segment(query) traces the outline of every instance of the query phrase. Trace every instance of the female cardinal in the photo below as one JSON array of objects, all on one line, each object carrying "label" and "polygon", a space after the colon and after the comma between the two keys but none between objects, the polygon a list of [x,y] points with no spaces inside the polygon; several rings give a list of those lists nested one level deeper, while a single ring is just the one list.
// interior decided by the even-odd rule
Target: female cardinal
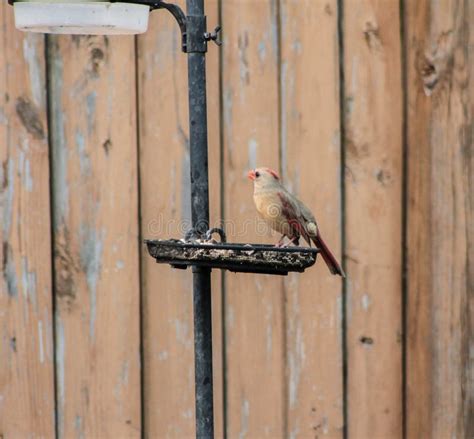
[{"label": "female cardinal", "polygon": [[282,237],[277,245],[282,245],[285,237],[297,246],[301,235],[308,243],[311,247],[311,240],[320,250],[321,254],[331,273],[346,277],[341,267],[324,242],[322,238],[314,216],[308,208],[285,188],[281,183],[278,174],[270,168],[258,168],[257,169],[249,171],[248,176],[254,182],[254,193],[253,197],[258,212],[271,228],[282,234]]}]

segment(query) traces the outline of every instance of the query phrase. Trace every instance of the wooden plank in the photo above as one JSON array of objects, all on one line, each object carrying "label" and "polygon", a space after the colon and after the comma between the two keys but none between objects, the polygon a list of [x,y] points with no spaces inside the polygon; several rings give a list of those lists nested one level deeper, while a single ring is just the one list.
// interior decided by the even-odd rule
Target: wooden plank
[{"label": "wooden plank", "polygon": [[402,273],[401,269],[402,231],[402,158],[403,154],[402,125],[402,97],[400,20],[398,2],[362,0],[345,2],[343,21],[344,48],[345,142],[345,197],[347,280],[347,387],[348,421],[347,432],[350,437],[401,437],[403,425],[402,416],[402,346],[401,323]]},{"label": "wooden plank", "polygon": [[133,37],[54,36],[48,41],[53,161],[54,233],[56,304],[56,347],[58,430],[60,437],[139,437],[141,429],[140,402],[139,307],[139,287],[137,173],[134,43]]},{"label": "wooden plank", "polygon": [[[223,86],[224,194],[225,218],[229,241],[240,242],[276,242],[279,238],[258,224],[258,218],[252,199],[252,186],[246,177],[247,171],[258,166],[268,166],[279,170],[279,149],[278,78],[279,58],[277,18],[277,2],[269,0],[249,1],[227,0],[222,3],[224,37],[223,54]],[[284,313],[282,279],[265,275],[226,274],[225,298],[226,393],[227,431],[228,437],[286,437],[285,412]]]},{"label": "wooden plank", "polygon": [[46,112],[44,43],[43,36],[23,34],[15,30],[12,8],[5,1],[0,6],[0,151],[0,259],[2,263],[0,270],[0,437],[54,437],[54,377],[52,315],[52,294],[50,224],[49,169]]},{"label": "wooden plank", "polygon": [[[164,11],[152,13],[149,32],[138,38],[140,149],[141,222],[143,238],[181,238],[191,226],[191,216],[188,121],[187,56],[181,52],[179,28],[172,16]],[[173,270],[168,266],[156,264],[143,247],[142,262],[144,360],[144,403],[145,434],[149,437],[191,437],[195,435],[194,357],[192,288],[192,271]],[[211,199],[211,224],[218,225],[220,209],[220,161],[218,51],[214,45],[210,45],[207,58],[210,195]],[[216,272],[212,276],[213,300],[215,426],[216,437],[222,437],[222,390],[220,273]],[[217,23],[217,0],[206,2],[209,30]],[[185,0],[177,2],[184,10]]]},{"label": "wooden plank", "polygon": [[473,411],[472,346],[474,339],[472,320],[472,288],[474,277],[472,260],[473,228],[473,153],[474,100],[472,80],[474,76],[474,57],[472,31],[474,8],[472,2],[455,1],[443,2],[428,1],[424,2],[406,2],[407,102],[408,153],[407,230],[408,261],[407,326],[407,437],[474,437]]},{"label": "wooden plank", "polygon": [[[281,10],[282,61],[281,84],[282,118],[282,167],[285,184],[314,211],[325,240],[341,261],[341,175],[339,100],[339,66],[337,16],[337,1],[326,2],[310,0],[283,0]],[[342,280],[330,274],[323,260],[319,259],[317,265],[303,274],[292,274],[284,281],[287,295],[286,318],[288,401],[288,437],[308,437],[327,436],[333,438],[342,437],[343,422],[342,308]]]}]

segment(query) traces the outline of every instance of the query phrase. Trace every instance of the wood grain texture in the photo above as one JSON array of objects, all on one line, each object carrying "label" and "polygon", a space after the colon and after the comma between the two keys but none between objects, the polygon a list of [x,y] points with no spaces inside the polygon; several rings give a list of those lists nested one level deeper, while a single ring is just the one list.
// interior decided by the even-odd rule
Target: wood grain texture
[{"label": "wood grain texture", "polygon": [[406,2],[407,88],[408,168],[407,242],[408,248],[407,338],[407,437],[414,438],[422,436],[438,438],[451,437],[474,437],[473,405],[472,354],[473,333],[472,318],[473,266],[472,262],[473,212],[472,180],[473,162],[473,64],[472,23],[474,6],[471,1]]},{"label": "wood grain texture", "polygon": [[[337,258],[341,261],[341,173],[339,95],[339,63],[337,25],[337,1],[283,0],[281,4],[281,38],[282,44],[281,89],[282,115],[282,167],[285,185],[313,210],[325,240]],[[295,273],[285,279],[286,299],[287,379],[288,437],[342,437],[343,420],[342,311],[342,283],[339,277],[331,276],[321,257],[315,266],[303,274]]]},{"label": "wood grain texture", "polygon": [[[227,0],[222,3],[224,37],[223,54],[223,72],[224,198],[225,218],[229,241],[238,242],[275,242],[279,239],[259,223],[252,197],[252,186],[246,177],[247,171],[258,166],[268,166],[279,170],[279,93],[278,73],[279,63],[277,2],[268,0],[250,1]],[[226,327],[226,388],[227,432],[229,438],[286,437],[284,394],[284,324],[282,278],[264,275],[230,274],[226,275],[225,303]]]},{"label": "wood grain texture", "polygon": [[[163,11],[150,15],[150,28],[147,34],[138,37],[140,144],[141,225],[143,238],[181,238],[191,227],[187,69],[187,56],[181,52],[179,28],[171,15]],[[144,248],[142,252],[143,324],[144,346],[145,436],[150,437],[193,437],[195,433],[194,361],[192,271],[175,270],[167,265],[157,265]],[[218,225],[220,209],[220,161],[218,51],[210,44],[207,59],[210,193],[211,197],[211,224]],[[215,426],[216,437],[222,437],[222,390],[220,273],[216,272],[212,275],[214,355]],[[217,19],[217,1],[210,1],[205,3],[209,29],[216,25]],[[185,0],[177,3],[184,9]]]},{"label": "wood grain texture", "polygon": [[52,308],[52,292],[50,228],[49,166],[46,113],[44,38],[38,35],[28,35],[15,31],[12,8],[4,1],[0,6],[0,241],[0,400],[0,437],[54,437],[54,394]]},{"label": "wood grain texture", "polygon": [[139,313],[138,208],[137,195],[137,151],[136,138],[134,41],[132,37],[114,37],[56,36],[49,39],[50,118],[52,126],[54,231],[56,305],[56,351],[58,418],[59,437],[139,437],[141,429],[140,402]]},{"label": "wood grain texture", "polygon": [[[166,13],[155,13],[150,16],[150,27],[146,34],[138,37],[140,178],[142,237],[147,238],[181,237],[191,225],[189,163],[186,57],[180,53],[180,35],[177,25],[172,16]],[[194,386],[192,298],[192,276],[190,271],[173,270],[168,266],[155,263],[142,247],[142,301],[144,368],[144,430],[147,437],[192,437],[194,433]]]},{"label": "wood grain texture", "polygon": [[348,436],[353,437],[401,437],[403,424],[402,415],[402,344],[401,323],[402,273],[401,269],[402,231],[402,170],[403,140],[400,18],[398,2],[362,0],[345,2],[343,20],[345,81],[344,85],[345,133],[345,199],[347,276],[347,370]]}]

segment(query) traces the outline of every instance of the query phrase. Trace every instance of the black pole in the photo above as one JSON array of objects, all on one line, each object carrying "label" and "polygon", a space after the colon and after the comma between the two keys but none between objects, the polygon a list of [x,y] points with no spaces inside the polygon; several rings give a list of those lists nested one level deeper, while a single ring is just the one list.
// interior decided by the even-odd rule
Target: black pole
[{"label": "black pole", "polygon": [[[204,33],[206,29],[204,13],[204,0],[187,0],[188,54],[189,119],[190,139],[191,196],[193,228],[204,233],[209,227],[208,149],[207,127],[206,88],[205,47]],[[193,267],[194,333],[195,353],[196,438],[213,438],[213,385],[212,362],[212,325],[210,269]],[[199,49],[200,43],[204,43],[204,50]],[[194,42],[198,47],[194,50]],[[195,36],[200,40],[196,42]]]}]

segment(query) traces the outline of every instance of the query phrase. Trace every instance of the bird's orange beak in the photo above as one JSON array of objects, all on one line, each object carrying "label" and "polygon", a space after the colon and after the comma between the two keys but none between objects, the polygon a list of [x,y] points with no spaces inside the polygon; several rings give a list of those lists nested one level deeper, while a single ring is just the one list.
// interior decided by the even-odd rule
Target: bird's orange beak
[{"label": "bird's orange beak", "polygon": [[247,173],[249,174],[247,175],[250,180],[255,180],[256,177],[255,170],[251,170]]}]

